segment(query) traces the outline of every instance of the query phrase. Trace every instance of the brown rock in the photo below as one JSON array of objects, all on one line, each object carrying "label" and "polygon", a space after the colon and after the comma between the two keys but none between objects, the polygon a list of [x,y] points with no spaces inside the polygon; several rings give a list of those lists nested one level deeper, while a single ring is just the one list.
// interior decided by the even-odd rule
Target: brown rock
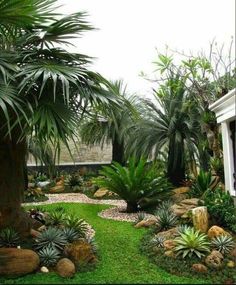
[{"label": "brown rock", "polygon": [[211,237],[211,239],[221,235],[227,235],[228,233],[222,228],[218,226],[215,225],[213,226],[209,229],[207,234],[210,239]]},{"label": "brown rock", "polygon": [[164,252],[164,255],[170,257],[175,258],[176,256],[176,255],[172,250],[168,250]]},{"label": "brown rock", "polygon": [[46,230],[46,226],[44,225],[40,226],[37,230],[40,232],[41,232],[45,230]]},{"label": "brown rock", "polygon": [[75,266],[73,262],[69,259],[67,258],[63,258],[59,260],[56,266],[56,269],[58,273],[61,277],[72,277],[75,273]]},{"label": "brown rock", "polygon": [[179,216],[183,216],[184,214],[197,207],[199,202],[199,199],[195,198],[191,198],[193,199],[185,199],[178,203],[171,206],[171,208],[176,215]]},{"label": "brown rock", "polygon": [[34,271],[38,268],[40,262],[39,257],[34,251],[28,249],[8,248],[0,248],[0,275],[9,276],[19,276],[24,275],[30,273]]},{"label": "brown rock", "polygon": [[80,241],[76,241],[71,244],[66,245],[65,249],[64,250],[65,255],[74,262],[76,266],[85,265],[89,263],[93,263],[96,262],[96,257],[93,252],[92,246],[90,244],[83,240],[78,240]]},{"label": "brown rock", "polygon": [[99,189],[95,192],[93,196],[96,198],[101,198],[105,196],[109,193],[109,190],[105,188],[101,188]]},{"label": "brown rock", "polygon": [[172,192],[174,192],[176,194],[181,194],[189,192],[190,188],[188,187],[179,187],[172,190]]},{"label": "brown rock", "polygon": [[222,267],[223,257],[223,255],[218,251],[214,250],[206,257],[205,261],[206,265],[212,268],[217,269],[218,269]]},{"label": "brown rock", "polygon": [[173,228],[169,230],[160,232],[157,234],[155,235],[161,237],[162,237],[166,240],[169,240],[174,238],[178,235],[178,231],[176,226],[175,228]]},{"label": "brown rock", "polygon": [[231,250],[230,255],[232,257],[234,257],[232,258],[236,260],[236,246],[235,248]]},{"label": "brown rock", "polygon": [[50,192],[53,193],[60,193],[64,191],[65,189],[66,188],[62,185],[57,185],[55,186],[51,188],[50,187]]},{"label": "brown rock", "polygon": [[192,210],[192,215],[193,225],[196,230],[200,230],[201,232],[206,233],[208,229],[208,216],[207,207],[203,206],[201,207],[197,207]]},{"label": "brown rock", "polygon": [[30,231],[31,236],[34,238],[38,237],[40,234],[40,232],[36,230],[32,229]]},{"label": "brown rock", "polygon": [[171,199],[175,202],[176,202],[176,203],[181,201],[187,198],[187,194],[190,188],[188,187],[180,187],[178,188],[177,188],[173,190],[172,191],[173,195],[172,193]]},{"label": "brown rock", "polygon": [[157,223],[157,219],[153,218],[149,218],[151,219],[143,220],[139,222],[135,225],[135,228],[148,227],[155,225]]},{"label": "brown rock", "polygon": [[198,263],[200,264],[193,264],[192,266],[192,270],[199,273],[207,273],[208,270],[206,266],[202,264]]},{"label": "brown rock", "polygon": [[165,240],[163,243],[165,250],[171,250],[176,246],[176,242],[173,240]]}]

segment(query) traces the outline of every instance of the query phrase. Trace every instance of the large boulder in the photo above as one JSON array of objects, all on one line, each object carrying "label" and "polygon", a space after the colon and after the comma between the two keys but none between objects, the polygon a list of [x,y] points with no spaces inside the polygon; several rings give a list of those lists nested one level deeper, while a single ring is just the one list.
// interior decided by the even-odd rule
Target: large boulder
[{"label": "large boulder", "polygon": [[214,250],[206,257],[205,262],[207,266],[214,269],[218,269],[222,267],[224,257],[223,256],[219,251],[215,250]]},{"label": "large boulder", "polygon": [[38,268],[40,261],[39,256],[33,251],[28,249],[8,248],[0,248],[0,275],[7,276],[19,276],[24,275],[30,273],[34,271]]},{"label": "large boulder", "polygon": [[198,207],[199,201],[201,201],[197,198],[192,198],[190,199],[185,199],[178,203],[171,206],[171,208],[176,215],[181,217],[182,216],[189,212],[191,210],[197,207]]},{"label": "large boulder", "polygon": [[176,242],[175,241],[170,239],[171,240],[165,240],[163,243],[165,251],[166,250],[173,250],[175,247],[176,246]]},{"label": "large boulder", "polygon": [[207,207],[203,206],[201,207],[197,207],[192,210],[192,217],[193,225],[196,230],[200,230],[201,232],[206,233],[207,232],[209,223],[208,222],[208,216]]},{"label": "large boulder", "polygon": [[229,235],[229,233],[227,232],[222,228],[218,226],[215,225],[213,226],[208,230],[207,234],[210,239],[211,237],[211,239],[221,235]]},{"label": "large boulder", "polygon": [[74,275],[76,271],[74,263],[69,259],[67,258],[63,258],[59,260],[56,266],[57,273],[62,277],[70,277],[74,276]]},{"label": "large boulder", "polygon": [[208,269],[207,268],[204,264],[198,263],[192,265],[192,270],[199,273],[207,273]]},{"label": "large boulder", "polygon": [[188,187],[178,187],[180,188],[176,188],[172,190],[172,194],[171,199],[175,202],[177,203],[187,198],[187,193],[189,192],[190,188]]},{"label": "large boulder", "polygon": [[91,263],[95,263],[97,259],[96,258],[93,251],[92,245],[83,240],[80,240],[76,241],[71,244],[66,245],[65,250],[64,248],[64,253],[67,257],[73,261],[76,266],[81,266]]},{"label": "large boulder", "polygon": [[172,228],[166,231],[163,231],[156,234],[157,237],[161,237],[165,239],[166,240],[170,240],[175,238],[178,234],[178,232],[177,227],[173,228]]},{"label": "large boulder", "polygon": [[145,228],[150,227],[156,224],[157,223],[157,219],[155,218],[149,218],[151,219],[146,219],[142,220],[135,225],[135,228],[140,228],[144,227]]},{"label": "large boulder", "polygon": [[60,193],[65,191],[65,186],[63,185],[57,185],[53,187],[51,187],[49,191],[52,193]]},{"label": "large boulder", "polygon": [[102,198],[106,196],[107,194],[108,196],[109,190],[105,188],[101,188],[99,189],[95,192],[93,196],[96,198]]}]

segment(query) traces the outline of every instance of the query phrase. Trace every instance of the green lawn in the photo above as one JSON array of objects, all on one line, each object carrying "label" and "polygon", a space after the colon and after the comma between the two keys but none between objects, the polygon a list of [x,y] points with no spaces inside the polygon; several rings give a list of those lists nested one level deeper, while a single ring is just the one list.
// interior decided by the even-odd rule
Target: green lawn
[{"label": "green lawn", "polygon": [[20,278],[12,279],[0,278],[0,284],[105,284],[135,284],[140,283],[144,284],[148,283],[159,284],[201,284],[206,283],[206,280],[194,279],[186,278],[168,274],[157,266],[149,262],[148,258],[139,252],[139,247],[140,241],[145,232],[145,229],[135,229],[131,223],[108,220],[103,219],[97,216],[98,212],[109,207],[104,205],[79,204],[75,203],[62,203],[58,204],[48,205],[44,208],[51,209],[59,205],[64,207],[69,212],[75,212],[81,217],[91,224],[96,229],[96,241],[98,245],[100,254],[100,260],[95,270],[88,272],[77,273],[73,279],[63,279],[54,273],[42,274],[44,273],[31,274]]}]

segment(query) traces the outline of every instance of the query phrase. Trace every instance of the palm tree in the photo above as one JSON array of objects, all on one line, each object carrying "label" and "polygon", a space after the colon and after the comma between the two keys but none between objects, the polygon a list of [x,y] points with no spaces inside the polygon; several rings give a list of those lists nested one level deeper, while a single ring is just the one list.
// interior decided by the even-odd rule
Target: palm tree
[{"label": "palm tree", "polygon": [[61,142],[67,145],[67,141],[77,135],[76,130],[80,121],[81,113],[87,104],[109,103],[111,96],[100,86],[103,79],[100,75],[87,69],[87,64],[91,62],[91,58],[85,55],[77,53],[71,53],[59,47],[62,44],[69,44],[68,39],[79,36],[84,32],[93,29],[85,19],[86,14],[80,12],[65,17],[54,13],[56,0],[1,0],[0,5],[0,121],[0,163],[1,167],[0,176],[0,228],[10,226],[22,233],[28,234],[31,225],[25,214],[20,209],[25,184],[24,179],[24,167],[27,150],[26,137],[33,134],[43,145],[50,143],[58,148]]},{"label": "palm tree", "polygon": [[93,109],[84,121],[80,129],[80,135],[83,142],[90,145],[99,144],[103,147],[105,143],[111,142],[112,146],[112,160],[124,165],[126,161],[125,154],[125,144],[128,136],[127,129],[128,125],[133,122],[133,121],[138,114],[135,108],[135,102],[136,98],[133,96],[128,96],[127,92],[122,80],[118,80],[113,82],[106,82],[107,91],[111,94],[115,96],[119,101],[119,105],[115,104],[110,104],[109,108],[100,105],[94,108]]},{"label": "palm tree", "polygon": [[129,152],[139,156],[144,155],[157,158],[166,148],[167,152],[167,175],[172,183],[178,187],[185,178],[186,166],[186,162],[187,154],[190,159],[194,159],[195,144],[200,126],[197,120],[197,111],[194,105],[187,98],[185,86],[185,79],[178,74],[167,80],[155,94],[155,102],[145,100],[143,106],[142,118],[138,123],[133,125],[130,129],[131,134],[131,141],[128,147]]}]

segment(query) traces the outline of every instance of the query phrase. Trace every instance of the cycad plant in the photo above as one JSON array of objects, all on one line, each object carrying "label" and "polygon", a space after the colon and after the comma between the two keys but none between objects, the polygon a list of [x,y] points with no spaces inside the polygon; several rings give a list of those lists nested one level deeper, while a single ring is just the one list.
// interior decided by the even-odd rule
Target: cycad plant
[{"label": "cycad plant", "polygon": [[99,173],[105,177],[100,177],[95,179],[95,183],[101,187],[106,187],[111,191],[119,195],[123,199],[127,202],[127,212],[136,212],[141,209],[145,208],[152,205],[158,204],[162,200],[170,195],[170,191],[171,186],[167,179],[158,175],[157,166],[154,164],[147,165],[147,161],[143,158],[138,161],[134,158],[130,158],[127,166],[123,166],[116,162],[113,162],[111,166],[104,166]]}]

